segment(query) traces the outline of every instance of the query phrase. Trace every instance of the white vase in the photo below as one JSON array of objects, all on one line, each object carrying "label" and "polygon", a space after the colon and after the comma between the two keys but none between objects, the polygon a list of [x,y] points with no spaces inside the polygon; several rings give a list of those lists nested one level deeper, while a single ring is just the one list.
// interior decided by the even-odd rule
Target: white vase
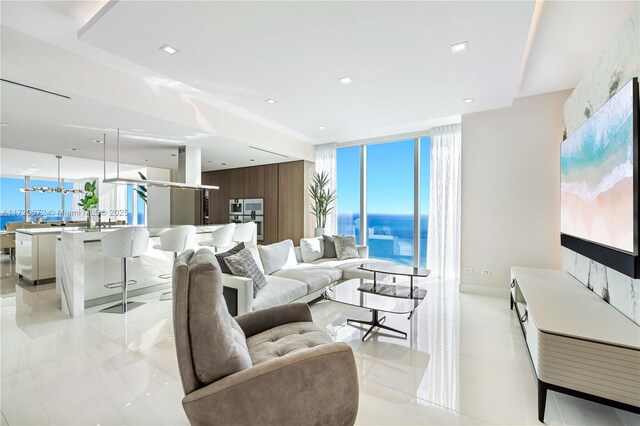
[{"label": "white vase", "polygon": [[317,227],[316,229],[315,227],[314,236],[317,237],[321,237],[324,233],[325,235],[325,228],[323,227]]}]

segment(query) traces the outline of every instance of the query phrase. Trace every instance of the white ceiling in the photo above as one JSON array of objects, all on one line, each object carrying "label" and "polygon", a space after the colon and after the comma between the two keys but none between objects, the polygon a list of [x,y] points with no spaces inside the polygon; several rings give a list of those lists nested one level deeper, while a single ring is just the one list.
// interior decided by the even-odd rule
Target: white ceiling
[{"label": "white ceiling", "polygon": [[[509,106],[515,95],[534,5],[534,1],[490,2],[125,2],[114,3],[81,30],[80,40],[204,91],[309,136],[316,142],[342,140],[341,135],[479,110]],[[469,40],[468,52],[452,55],[449,45]],[[172,57],[158,49],[166,43],[181,51]],[[341,85],[337,79],[349,75],[355,80],[351,85]],[[476,98],[475,104],[463,104],[463,98]],[[278,100],[276,105],[264,103],[271,98]]]},{"label": "white ceiling", "polygon": [[[1,24],[34,39],[46,41],[38,49],[61,49],[102,65],[99,85],[111,73],[127,73],[144,86],[164,80],[164,91],[175,91],[177,102],[194,103],[192,96],[215,107],[247,121],[235,120],[236,129],[255,122],[273,131],[268,135],[256,127],[245,133],[243,143],[209,129],[225,131],[231,127],[217,126],[200,127],[183,121],[163,103],[164,119],[159,118],[158,108],[130,107],[131,94],[114,92],[122,102],[116,103],[78,90],[70,103],[2,85],[1,121],[11,125],[0,128],[1,146],[102,160],[102,146],[91,142],[106,129],[123,128],[123,153],[131,164],[176,168],[178,163],[169,153],[184,144],[203,147],[203,170],[278,162],[288,159],[249,148],[253,139],[262,149],[282,138],[281,153],[292,138],[304,143],[342,142],[419,131],[457,119],[460,114],[509,106],[514,98],[574,87],[594,62],[636,2],[530,1],[496,2],[188,2],[122,1],[95,17],[78,40],[77,34],[98,11],[105,1],[54,1],[2,2]],[[37,59],[45,55],[34,54],[31,62],[27,60],[12,68],[13,75],[28,75],[24,66],[38,67],[50,87],[58,87],[66,77],[92,73],[80,60],[70,65],[66,76],[59,75]],[[449,45],[469,40],[469,51],[452,56]],[[166,42],[181,50],[173,57],[157,49]],[[355,81],[346,87],[336,81],[347,74]],[[206,120],[218,119],[220,114],[208,110]],[[475,97],[473,104],[463,104],[462,98]],[[273,106],[263,102],[270,97],[279,101]],[[37,76],[29,82],[38,86]],[[12,51],[19,55],[21,45]]]},{"label": "white ceiling", "polygon": [[2,122],[9,125],[0,127],[0,143],[3,148],[9,148],[99,160],[104,159],[104,146],[93,141],[102,139],[105,133],[107,141],[107,159],[116,161],[116,127],[121,128],[120,149],[120,161],[133,164],[164,168],[177,168],[177,148],[183,144],[202,148],[202,170],[211,170],[294,160],[252,149],[247,145],[132,111],[119,108],[92,100],[76,97],[67,99],[5,82],[0,82],[0,112]]},{"label": "white ceiling", "polygon": [[634,6],[638,6],[638,1],[546,1],[541,4],[538,19],[534,20],[531,38],[531,46],[517,97],[527,96],[574,88],[592,66],[624,20],[631,12]]},{"label": "white ceiling", "polygon": [[[58,174],[56,156],[52,154],[11,149],[3,147],[0,151],[0,166],[2,170],[2,176],[17,177],[29,176],[35,178],[56,179]],[[102,161],[63,154],[60,164],[60,178],[70,180],[103,176],[105,166]],[[145,171],[146,167],[120,163],[120,175],[123,177],[138,178],[137,171]],[[115,177],[116,165],[112,162],[107,162],[106,167],[107,177]]]}]

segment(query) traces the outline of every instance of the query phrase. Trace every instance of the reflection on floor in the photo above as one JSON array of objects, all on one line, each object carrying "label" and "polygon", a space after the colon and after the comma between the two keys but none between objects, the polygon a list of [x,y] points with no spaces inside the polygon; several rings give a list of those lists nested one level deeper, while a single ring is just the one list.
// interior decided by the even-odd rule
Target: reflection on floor
[{"label": "reflection on floor", "polygon": [[[180,403],[183,395],[175,358],[170,302],[159,302],[160,292],[133,298],[146,304],[124,316],[100,313],[101,306],[89,309],[83,318],[69,319],[59,309],[60,300],[52,283],[35,287],[17,280],[7,256],[2,256],[1,295],[1,373],[0,377],[2,424],[188,424]],[[506,300],[475,295],[458,293],[453,283],[434,281],[424,284],[429,294],[411,321],[404,316],[387,315],[387,322],[393,327],[410,331],[408,340],[378,334],[363,344],[360,339],[365,331],[344,324],[347,317],[368,317],[368,311],[324,301],[312,305],[314,320],[325,327],[335,341],[346,341],[354,348],[360,379],[361,397],[358,424],[537,424],[536,385],[521,333]],[[547,402],[546,424],[640,425],[640,416],[551,392]]]}]

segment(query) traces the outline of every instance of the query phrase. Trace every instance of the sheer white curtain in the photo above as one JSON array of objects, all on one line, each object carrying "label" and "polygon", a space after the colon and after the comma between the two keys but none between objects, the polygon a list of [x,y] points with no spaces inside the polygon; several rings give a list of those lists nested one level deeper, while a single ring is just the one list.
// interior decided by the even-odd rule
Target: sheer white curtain
[{"label": "sheer white curtain", "polygon": [[[331,191],[335,191],[337,188],[337,170],[336,155],[337,143],[330,143],[316,146],[315,157],[315,169],[316,173],[326,172],[328,174],[330,181],[329,187]],[[337,234],[337,199],[333,204],[333,208],[327,216],[326,227],[326,233],[330,235]]]},{"label": "sheer white curtain", "polygon": [[459,278],[460,249],[461,197],[461,124],[432,128],[431,148],[430,189],[427,252],[427,268],[432,269],[432,277]]}]

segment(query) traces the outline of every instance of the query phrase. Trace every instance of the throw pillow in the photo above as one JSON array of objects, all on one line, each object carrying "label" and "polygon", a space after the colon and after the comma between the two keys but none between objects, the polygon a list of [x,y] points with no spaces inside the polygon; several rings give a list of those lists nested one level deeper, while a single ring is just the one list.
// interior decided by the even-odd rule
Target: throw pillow
[{"label": "throw pillow", "polygon": [[359,258],[357,250],[354,236],[340,236],[334,235],[333,237],[335,245],[338,260],[344,260],[354,258]]},{"label": "throw pillow", "polygon": [[302,260],[305,262],[312,262],[319,259],[323,257],[324,251],[324,241],[322,237],[315,238],[304,238],[300,240],[300,248]]},{"label": "throw pillow", "polygon": [[245,248],[244,242],[240,243],[231,249],[226,252],[215,254],[215,256],[222,272],[231,275],[232,273],[225,260],[226,257],[233,255],[238,253]]},{"label": "throw pillow", "polygon": [[297,265],[297,261],[292,240],[288,239],[277,243],[257,247],[261,258],[265,274],[269,275],[276,271]]},{"label": "throw pillow", "polygon": [[264,269],[257,246],[249,246],[251,247],[246,247],[247,250],[249,250],[253,257],[258,267],[263,274],[265,273]]},{"label": "throw pillow", "polygon": [[245,248],[238,253],[227,257],[224,259],[234,275],[249,278],[253,281],[253,297],[255,298],[258,292],[267,285],[267,282],[265,276],[258,267],[250,251]]},{"label": "throw pillow", "polygon": [[333,237],[328,235],[323,235],[324,245],[324,255],[323,253],[324,258],[336,258],[337,256],[336,249]]}]

